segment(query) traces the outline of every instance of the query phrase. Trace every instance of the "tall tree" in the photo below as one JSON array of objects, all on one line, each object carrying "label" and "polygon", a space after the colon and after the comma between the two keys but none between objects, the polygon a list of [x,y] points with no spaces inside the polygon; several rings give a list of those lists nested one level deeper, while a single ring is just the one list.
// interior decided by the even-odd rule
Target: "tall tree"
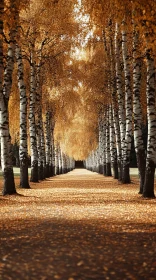
[{"label": "tall tree", "polygon": [[3,195],[16,193],[14,178],[13,169],[12,159],[11,138],[9,130],[9,119],[8,104],[11,91],[12,83],[12,76],[14,65],[15,57],[16,35],[18,19],[18,9],[17,2],[14,0],[10,0],[9,5],[9,9],[12,20],[9,32],[9,41],[7,53],[6,65],[4,73],[4,78],[3,89],[1,93],[0,107],[0,121],[1,143],[1,160],[3,176],[4,178]]},{"label": "tall tree", "polygon": [[147,49],[146,53],[147,69],[147,88],[146,92],[147,98],[147,109],[148,129],[148,134],[147,151],[146,164],[145,181],[143,189],[143,196],[145,197],[149,197],[153,198],[155,197],[154,192],[154,179],[156,160],[156,117],[155,90],[156,86],[155,69],[154,58],[153,60],[152,54],[150,49]]},{"label": "tall tree", "polygon": [[142,65],[141,57],[141,53],[139,47],[139,32],[136,25],[133,20],[134,27],[133,32],[133,108],[134,128],[134,143],[136,155],[140,178],[140,188],[139,193],[142,194],[143,192],[143,188],[145,176],[145,172],[146,160],[145,149],[143,141],[142,125],[143,121],[142,115],[141,100],[141,71],[141,63]]},{"label": "tall tree", "polygon": [[29,182],[28,171],[28,157],[27,138],[27,101],[26,88],[24,78],[24,68],[23,64],[22,55],[21,49],[19,45],[16,45],[16,56],[18,68],[18,84],[20,95],[20,144],[19,148],[20,166],[20,186],[23,188],[30,188]]}]

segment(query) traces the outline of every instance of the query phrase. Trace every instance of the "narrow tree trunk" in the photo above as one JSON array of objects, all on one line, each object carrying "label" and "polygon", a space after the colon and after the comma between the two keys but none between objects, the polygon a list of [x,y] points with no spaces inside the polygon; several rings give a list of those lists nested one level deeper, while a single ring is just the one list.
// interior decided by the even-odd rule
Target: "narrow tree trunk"
[{"label": "narrow tree trunk", "polygon": [[59,174],[62,174],[62,163],[61,152],[60,143],[58,146],[58,155],[59,169]]},{"label": "narrow tree trunk", "polygon": [[40,78],[40,68],[37,77],[37,88],[36,101],[37,109],[36,107],[37,122],[36,120],[37,126],[36,134],[37,138],[37,142],[38,158],[38,178],[39,180],[43,180],[45,178],[44,171],[44,149],[42,145],[44,144],[41,142],[45,140],[43,140],[44,134],[43,129],[42,112],[42,90]]},{"label": "narrow tree trunk", "polygon": [[35,93],[35,71],[35,67],[33,59],[33,53],[32,56],[31,67],[31,71],[30,90],[30,94],[29,113],[29,118],[30,136],[30,141],[31,159],[31,176],[30,181],[33,182],[38,182],[38,156],[37,147],[36,130],[35,111],[35,104],[36,100]]},{"label": "narrow tree trunk", "polygon": [[[55,174],[58,175],[59,175],[59,165],[58,152],[58,144],[56,141],[55,146]],[[67,170],[67,165],[66,167],[66,172]]]},{"label": "narrow tree trunk", "polygon": [[27,102],[26,89],[24,81],[24,70],[21,51],[20,46],[16,45],[16,57],[18,69],[18,74],[17,72],[18,80],[18,84],[20,95],[20,144],[19,148],[20,166],[20,186],[23,188],[30,188],[29,182],[28,169],[28,158],[27,139]]},{"label": "narrow tree trunk", "polygon": [[14,40],[15,35],[14,30],[10,30],[10,38],[11,40],[8,48],[8,52],[5,72],[4,75],[4,86],[2,89],[3,73],[3,37],[3,23],[4,5],[4,1],[2,0],[0,4],[0,126],[1,148],[1,162],[3,178],[4,178],[4,183],[2,193],[4,195],[10,194],[15,194],[16,192],[14,178],[12,160],[11,139],[9,131],[9,122],[8,103],[10,95],[12,83],[12,74],[14,65],[15,47],[15,38]]},{"label": "narrow tree trunk", "polygon": [[111,169],[111,163],[110,148],[110,134],[109,125],[110,127],[109,118],[109,107],[107,107],[106,116],[106,176],[112,176]]},{"label": "narrow tree trunk", "polygon": [[[120,48],[119,39],[119,30],[118,23],[116,23],[115,36],[115,52],[116,70],[116,82],[118,101],[118,114],[119,118],[120,134],[121,152],[121,162],[119,163],[119,167],[122,172],[123,173],[123,168],[122,170],[123,164],[123,158],[125,146],[125,104],[124,106],[125,97],[123,91],[123,85],[121,69],[120,53],[119,52]],[[120,175],[121,177],[121,174],[123,179],[123,175],[120,171]]]},{"label": "narrow tree trunk", "polygon": [[103,174],[103,153],[104,155],[103,147],[103,143],[104,145],[103,140],[103,126],[102,113],[100,113],[99,120],[99,173],[102,174]]},{"label": "narrow tree trunk", "polygon": [[50,159],[49,168],[50,166],[49,173],[50,177],[52,177],[54,175],[53,170],[53,139],[54,135],[53,137],[54,123],[54,118],[52,108],[50,114],[50,120],[49,127],[50,131],[49,129],[50,144]]},{"label": "narrow tree trunk", "polygon": [[53,172],[53,176],[55,176],[55,150],[54,137],[54,130],[52,130],[52,164]]},{"label": "narrow tree trunk", "polygon": [[42,151],[43,163],[43,179],[47,178],[46,177],[46,160],[45,145],[45,140],[43,126],[43,121],[42,123],[42,128],[41,132],[42,130],[41,141],[41,147]]},{"label": "narrow tree trunk", "polygon": [[47,178],[50,177],[50,143],[51,145],[50,140],[50,114],[49,110],[47,110],[46,115],[46,123],[45,127],[46,131],[46,139],[45,137],[46,141],[46,176]]},{"label": "narrow tree trunk", "polygon": [[142,194],[143,192],[143,188],[145,177],[146,159],[144,143],[143,144],[142,125],[143,121],[142,120],[142,112],[140,96],[141,78],[141,60],[139,56],[138,49],[139,48],[138,43],[138,37],[139,35],[134,26],[133,39],[133,106],[134,126],[134,143],[136,155],[137,162],[140,178],[140,188],[139,193]]},{"label": "narrow tree trunk", "polygon": [[[113,37],[112,28],[110,25],[110,51],[111,71],[110,84],[110,88],[112,100],[112,102],[110,114],[110,142],[114,143],[111,151],[111,155],[112,159],[111,159],[114,172],[114,179],[118,179],[121,180],[122,176],[121,177],[122,172],[119,167],[121,167],[121,150],[120,133],[119,122],[118,111],[118,107],[116,94],[117,90],[116,83],[115,64],[115,57],[113,43]],[[114,137],[114,140],[111,138]]]},{"label": "narrow tree trunk", "polygon": [[124,66],[125,84],[125,104],[126,122],[126,126],[125,141],[123,153],[123,169],[122,180],[124,184],[130,183],[130,175],[129,171],[130,165],[130,155],[131,149],[132,129],[132,98],[131,83],[130,66],[130,62],[127,49],[127,34],[125,30],[126,23],[123,20],[122,40],[122,46],[123,62]]},{"label": "narrow tree trunk", "polygon": [[155,89],[156,85],[155,78],[155,71],[154,60],[151,56],[151,51],[147,50],[146,58],[147,62],[147,88],[146,92],[147,100],[147,109],[148,129],[148,136],[147,149],[146,166],[145,181],[143,189],[143,197],[151,198],[155,198],[154,191],[154,177],[155,173],[156,157],[156,116],[155,95]]},{"label": "narrow tree trunk", "polygon": [[[38,178],[39,180],[43,180],[44,178],[44,173],[43,175],[44,170],[43,165],[42,147],[42,132],[41,127],[42,127],[41,123],[42,119],[42,113],[40,119],[38,115],[37,130],[37,142],[38,158]],[[41,114],[39,113],[38,113],[39,115]],[[40,108],[39,109],[40,111]]]},{"label": "narrow tree trunk", "polygon": [[110,127],[109,125],[110,131],[110,148],[111,162],[113,170],[113,173],[114,179],[118,179],[118,168],[117,157],[117,153],[115,139],[115,131],[113,121],[113,119],[112,108],[110,104],[109,113],[109,119]]}]

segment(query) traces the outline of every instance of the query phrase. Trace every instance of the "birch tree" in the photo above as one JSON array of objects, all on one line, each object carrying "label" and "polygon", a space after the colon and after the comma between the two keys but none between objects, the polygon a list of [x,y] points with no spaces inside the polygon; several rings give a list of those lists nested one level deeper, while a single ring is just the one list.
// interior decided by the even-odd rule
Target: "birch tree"
[{"label": "birch tree", "polygon": [[122,32],[122,47],[123,61],[124,67],[125,87],[125,119],[126,117],[125,124],[125,139],[123,153],[123,167],[122,182],[125,183],[130,183],[130,176],[129,172],[130,162],[131,142],[132,136],[132,96],[131,83],[130,64],[129,55],[128,57],[127,38],[126,25],[125,18],[122,23],[123,27]]},{"label": "birch tree", "polygon": [[145,149],[143,141],[142,128],[143,118],[142,118],[141,97],[141,92],[140,94],[141,88],[141,58],[141,54],[139,50],[139,33],[136,29],[135,23],[133,22],[134,26],[133,33],[133,103],[134,133],[134,142],[136,154],[138,169],[139,169],[140,181],[140,188],[139,193],[142,194],[143,192],[143,188],[145,176],[145,170],[146,160]]},{"label": "birch tree", "polygon": [[18,74],[17,72],[18,80],[18,84],[20,95],[20,145],[19,149],[20,165],[20,186],[23,188],[30,188],[28,174],[28,157],[27,138],[27,103],[26,88],[24,78],[24,68],[23,64],[22,55],[21,49],[19,45],[16,45],[16,56],[18,68]]},{"label": "birch tree", "polygon": [[149,197],[153,198],[155,197],[154,192],[154,179],[156,160],[156,114],[155,93],[156,82],[155,73],[155,67],[154,60],[152,56],[151,51],[149,48],[146,52],[147,70],[147,87],[146,91],[147,99],[147,110],[148,128],[148,132],[147,151],[146,164],[145,181],[143,189],[143,196],[145,197]]},{"label": "birch tree", "polygon": [[[1,91],[0,102],[0,125],[1,147],[1,161],[3,177],[4,177],[3,195],[16,193],[14,178],[13,170],[12,157],[11,142],[11,138],[9,130],[9,119],[8,104],[11,91],[12,81],[12,75],[14,66],[15,54],[16,34],[16,30],[18,19],[18,10],[16,5],[16,1],[12,0],[10,2],[10,12],[11,12],[13,17],[14,17],[13,23],[10,29],[9,39],[10,39],[8,46],[7,54],[5,72],[4,70],[3,90]],[[1,7],[1,14],[3,17],[3,8],[4,2],[2,2]],[[2,28],[2,24],[1,22],[1,26]]]}]

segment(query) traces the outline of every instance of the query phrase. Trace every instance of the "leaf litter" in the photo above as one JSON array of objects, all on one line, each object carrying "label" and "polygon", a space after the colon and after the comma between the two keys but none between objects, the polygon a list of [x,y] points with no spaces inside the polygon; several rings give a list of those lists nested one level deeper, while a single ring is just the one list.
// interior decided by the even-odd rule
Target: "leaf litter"
[{"label": "leaf litter", "polygon": [[[137,193],[139,188],[139,181],[136,177],[132,178],[132,183],[128,185],[122,185],[116,180],[110,177],[106,177],[86,170],[77,169],[69,173],[47,179],[39,183],[31,183],[31,189],[22,189],[17,187],[17,195],[9,196],[0,196],[0,238],[1,242],[0,267],[0,279],[4,280],[13,279],[35,279],[48,280],[59,279],[63,280],[108,279],[136,279],[154,280],[156,273],[156,200],[152,199],[150,200],[144,199]],[[16,184],[19,185],[19,179],[16,179]]]}]

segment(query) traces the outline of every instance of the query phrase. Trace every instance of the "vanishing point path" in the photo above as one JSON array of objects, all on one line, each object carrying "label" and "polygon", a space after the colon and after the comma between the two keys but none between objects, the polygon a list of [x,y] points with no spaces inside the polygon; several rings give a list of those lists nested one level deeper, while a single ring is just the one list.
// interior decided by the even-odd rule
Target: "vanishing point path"
[{"label": "vanishing point path", "polygon": [[0,280],[51,280],[55,279],[68,280],[89,280],[93,279],[100,280],[111,279],[152,280],[156,279],[156,200],[149,200],[143,199],[137,194],[138,190],[138,180],[135,176],[130,185],[121,185],[117,180],[81,169],[77,169],[67,174],[48,179],[38,184],[31,183],[31,190],[16,189],[19,195],[0,197]]}]

